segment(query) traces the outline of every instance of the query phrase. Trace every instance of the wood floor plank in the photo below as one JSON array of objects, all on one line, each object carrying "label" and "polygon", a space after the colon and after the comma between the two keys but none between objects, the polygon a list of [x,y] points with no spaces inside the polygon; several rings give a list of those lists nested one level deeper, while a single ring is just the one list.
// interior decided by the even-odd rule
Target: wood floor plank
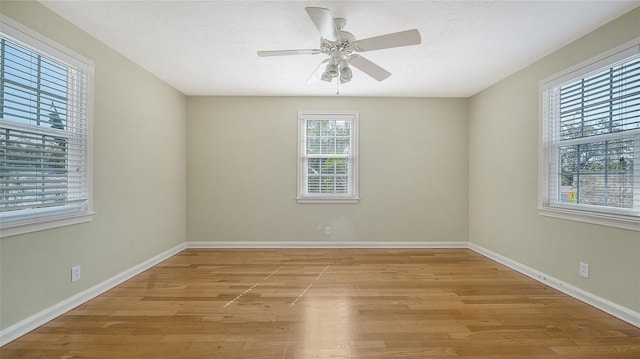
[{"label": "wood floor plank", "polygon": [[468,250],[461,249],[188,249],[1,348],[0,358],[211,358],[224,359],[247,358],[267,359],[308,358],[431,358],[510,359],[520,358],[583,359],[599,358],[616,359],[640,358],[640,329],[630,325]]}]

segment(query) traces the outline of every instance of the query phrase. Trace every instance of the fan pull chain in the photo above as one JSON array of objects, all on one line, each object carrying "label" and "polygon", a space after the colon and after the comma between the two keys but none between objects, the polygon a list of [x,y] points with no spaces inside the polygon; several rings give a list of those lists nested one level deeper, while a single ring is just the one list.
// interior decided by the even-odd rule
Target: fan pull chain
[{"label": "fan pull chain", "polygon": [[339,83],[340,83],[339,79],[336,79],[336,95],[339,96]]}]

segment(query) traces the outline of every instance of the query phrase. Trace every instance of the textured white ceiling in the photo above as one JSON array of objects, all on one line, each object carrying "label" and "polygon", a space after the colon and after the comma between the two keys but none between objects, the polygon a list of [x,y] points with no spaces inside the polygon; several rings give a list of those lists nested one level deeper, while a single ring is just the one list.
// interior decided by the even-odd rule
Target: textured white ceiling
[{"label": "textured white ceiling", "polygon": [[422,45],[366,52],[361,54],[390,72],[393,76],[380,83],[355,69],[352,81],[339,87],[342,96],[465,97],[470,96],[619,16],[640,5],[640,1],[611,1],[41,1],[44,5],[154,74],[188,95],[326,96],[336,94],[335,83],[306,84],[307,78],[326,55],[307,55],[261,58],[255,54],[259,50],[319,48],[319,34],[303,9],[307,6],[328,7],[334,16],[347,18],[346,29],[360,39],[415,28],[422,34]]}]

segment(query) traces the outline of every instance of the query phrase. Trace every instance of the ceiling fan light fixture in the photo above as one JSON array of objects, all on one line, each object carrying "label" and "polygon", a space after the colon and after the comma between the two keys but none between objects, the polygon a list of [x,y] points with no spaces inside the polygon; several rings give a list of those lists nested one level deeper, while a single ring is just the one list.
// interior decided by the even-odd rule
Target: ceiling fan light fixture
[{"label": "ceiling fan light fixture", "polygon": [[343,67],[340,71],[340,79],[341,83],[345,83],[351,80],[352,78],[352,70],[348,67]]},{"label": "ceiling fan light fixture", "polygon": [[325,71],[326,75],[327,74],[333,78],[338,76],[338,67],[334,62],[330,62],[332,63],[327,64]]},{"label": "ceiling fan light fixture", "polygon": [[340,82],[343,83],[349,82],[352,78],[352,70],[350,69],[348,61],[344,58],[340,63]]},{"label": "ceiling fan light fixture", "polygon": [[321,75],[321,80],[323,81],[330,82],[332,81],[332,77],[326,72],[323,72],[322,77]]}]

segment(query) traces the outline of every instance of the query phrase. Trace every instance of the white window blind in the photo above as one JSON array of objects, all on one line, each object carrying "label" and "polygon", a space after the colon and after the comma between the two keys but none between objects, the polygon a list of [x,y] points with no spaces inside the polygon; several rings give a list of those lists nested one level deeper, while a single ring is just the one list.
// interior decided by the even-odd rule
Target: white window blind
[{"label": "white window blind", "polygon": [[357,181],[357,113],[353,112],[343,113],[327,113],[299,112],[298,202],[358,202]]},{"label": "white window blind", "polygon": [[[28,225],[39,224],[90,213],[89,158],[89,89],[91,65],[76,61],[71,64],[55,56],[61,50],[57,46],[53,49],[39,38],[29,36],[16,24],[7,24],[8,18],[3,18],[3,31],[0,36],[0,224],[5,236],[12,227],[22,227],[21,233],[30,231]],[[62,57],[69,57],[69,51],[65,49]],[[42,225],[31,228],[43,229]]]},{"label": "white window blind", "polygon": [[544,169],[542,206],[603,214],[628,219],[632,221],[640,220],[640,111],[640,48],[635,44],[569,73],[558,77],[542,85],[543,157]]}]

